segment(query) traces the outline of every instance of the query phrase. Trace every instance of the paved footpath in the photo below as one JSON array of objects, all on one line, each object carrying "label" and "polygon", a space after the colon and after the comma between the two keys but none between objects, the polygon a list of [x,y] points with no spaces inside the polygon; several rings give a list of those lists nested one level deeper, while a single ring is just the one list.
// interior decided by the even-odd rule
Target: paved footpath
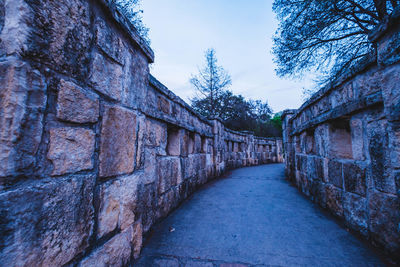
[{"label": "paved footpath", "polygon": [[284,179],[284,166],[280,164],[272,164],[235,170],[224,177],[208,184],[196,193],[168,217],[155,226],[143,249],[141,258],[133,266],[166,266],[170,267],[187,266],[223,267],[264,266],[382,266],[381,260],[369,248],[303,196]]}]

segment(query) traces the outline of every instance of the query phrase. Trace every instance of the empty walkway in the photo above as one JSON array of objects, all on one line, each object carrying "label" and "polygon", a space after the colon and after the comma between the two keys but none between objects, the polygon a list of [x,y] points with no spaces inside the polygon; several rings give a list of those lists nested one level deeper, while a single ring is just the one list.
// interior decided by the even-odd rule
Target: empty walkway
[{"label": "empty walkway", "polygon": [[234,266],[305,266],[381,266],[378,257],[362,243],[304,197],[284,179],[284,167],[281,163],[235,170],[224,178],[215,181],[205,186],[162,222],[155,226],[151,236],[145,245],[140,259],[135,266]]}]

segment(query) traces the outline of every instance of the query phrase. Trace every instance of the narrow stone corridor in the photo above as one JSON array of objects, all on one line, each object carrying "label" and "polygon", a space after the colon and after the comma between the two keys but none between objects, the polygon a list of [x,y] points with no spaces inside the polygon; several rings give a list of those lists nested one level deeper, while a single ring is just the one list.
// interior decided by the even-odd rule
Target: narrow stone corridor
[{"label": "narrow stone corridor", "polygon": [[244,168],[233,171],[222,178],[210,183],[197,192],[168,217],[155,226],[143,249],[141,257],[133,266],[238,266],[379,266],[383,265],[378,256],[369,248],[341,226],[332,218],[304,197],[284,179],[284,164],[273,164],[260,166]]}]

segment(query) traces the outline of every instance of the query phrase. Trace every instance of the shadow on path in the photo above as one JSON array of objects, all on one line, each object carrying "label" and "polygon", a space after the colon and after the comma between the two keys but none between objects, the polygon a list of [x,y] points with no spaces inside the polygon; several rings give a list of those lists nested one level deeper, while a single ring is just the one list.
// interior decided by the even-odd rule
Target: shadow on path
[{"label": "shadow on path", "polygon": [[133,266],[204,266],[208,267],[225,266],[333,266],[382,266],[381,261],[368,247],[326,215],[310,201],[305,198],[284,179],[284,164],[273,164],[235,170],[225,177],[208,184],[196,193],[163,221],[155,226],[143,249],[141,257]]}]

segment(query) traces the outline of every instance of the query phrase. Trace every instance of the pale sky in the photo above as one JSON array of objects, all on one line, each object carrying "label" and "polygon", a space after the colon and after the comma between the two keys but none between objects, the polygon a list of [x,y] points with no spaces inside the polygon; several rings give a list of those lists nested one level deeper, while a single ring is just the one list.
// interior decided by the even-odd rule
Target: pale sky
[{"label": "pale sky", "polygon": [[151,46],[155,53],[155,62],[151,68],[151,72],[155,77],[172,91],[190,104],[189,100],[194,94],[194,90],[189,81],[191,74],[197,74],[198,68],[203,66],[205,49],[214,48],[219,62],[232,77],[232,85],[230,89],[236,94],[241,94],[247,98],[267,100],[275,113],[288,108],[298,108],[302,103],[302,87],[308,88],[312,86],[311,80],[305,81],[282,79],[276,76],[271,50],[272,46],[272,37],[278,26],[278,23],[272,10],[272,0],[142,0],[143,21],[150,30]]}]

